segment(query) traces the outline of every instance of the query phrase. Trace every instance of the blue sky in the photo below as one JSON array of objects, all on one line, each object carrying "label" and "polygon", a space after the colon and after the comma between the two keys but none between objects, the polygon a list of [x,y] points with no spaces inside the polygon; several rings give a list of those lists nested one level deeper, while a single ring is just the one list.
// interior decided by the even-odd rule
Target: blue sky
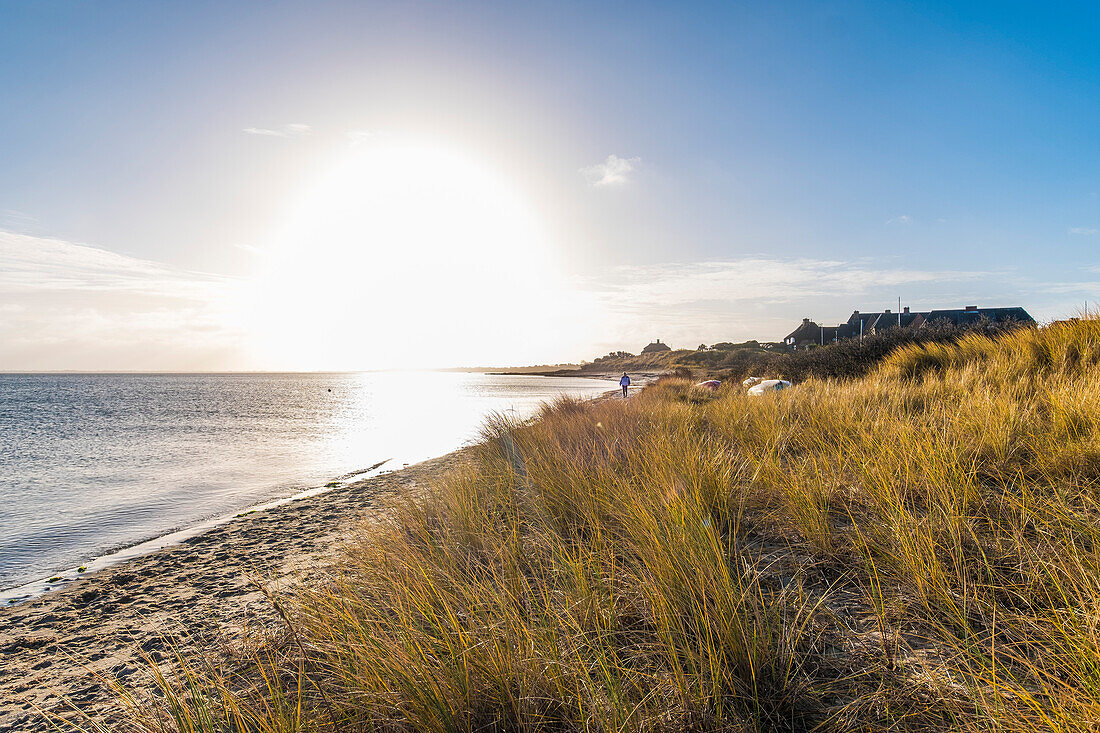
[{"label": "blue sky", "polygon": [[[384,147],[398,140],[461,153],[522,197],[553,263],[554,282],[539,292],[561,307],[519,311],[539,336],[510,339],[507,327],[480,340],[468,334],[448,364],[588,359],[611,348],[635,350],[655,336],[679,345],[749,338],[778,339],[805,314],[829,322],[902,300],[914,307],[1021,304],[1043,319],[1057,317],[1100,295],[1100,49],[1096,6],[1007,3],[234,3],[0,2],[0,311],[0,368],[366,368],[436,363],[412,345],[434,339],[431,317],[409,320],[407,334],[369,353],[305,339],[314,359],[266,352],[249,341],[256,319],[241,309],[243,284],[259,282],[282,235],[276,223],[358,142]],[[368,265],[331,246],[326,254],[336,271]],[[457,290],[432,307],[436,314],[464,298]],[[432,261],[439,242],[411,246]],[[432,158],[421,156],[417,176],[431,176]],[[470,331],[486,312],[469,310]],[[385,231],[364,238],[384,248]],[[473,259],[495,256],[468,244]],[[527,282],[529,272],[495,274]],[[384,314],[363,313],[364,328]]]}]

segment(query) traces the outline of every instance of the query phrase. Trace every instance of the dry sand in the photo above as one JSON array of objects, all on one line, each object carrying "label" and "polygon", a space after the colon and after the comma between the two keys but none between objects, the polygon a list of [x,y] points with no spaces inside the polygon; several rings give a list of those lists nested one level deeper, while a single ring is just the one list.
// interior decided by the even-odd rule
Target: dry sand
[{"label": "dry sand", "polygon": [[54,729],[38,709],[72,717],[71,704],[111,716],[119,711],[99,674],[108,674],[138,685],[148,674],[142,655],[166,659],[164,638],[183,631],[198,644],[209,649],[233,644],[244,628],[274,622],[274,610],[251,581],[258,579],[268,587],[284,588],[318,573],[336,553],[356,522],[378,515],[388,498],[425,488],[431,478],[462,461],[462,451],[243,517],[181,543],[86,577],[66,587],[0,611],[0,731],[41,731]]}]

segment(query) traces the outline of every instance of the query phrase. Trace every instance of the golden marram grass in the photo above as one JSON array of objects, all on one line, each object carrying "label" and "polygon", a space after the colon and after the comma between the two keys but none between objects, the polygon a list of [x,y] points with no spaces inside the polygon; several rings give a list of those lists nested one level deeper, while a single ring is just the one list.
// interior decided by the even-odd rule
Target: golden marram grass
[{"label": "golden marram grass", "polygon": [[494,420],[462,469],[442,477],[432,491],[400,501],[385,524],[364,529],[326,585],[299,592],[285,608],[290,629],[283,639],[218,672],[199,667],[164,680],[167,704],[138,721],[144,729],[312,731],[339,730],[867,730],[1086,731],[1100,726],[1100,321],[1088,317],[1039,329],[901,349],[863,380],[808,382],[762,399],[748,399],[739,384],[704,393],[686,380],[666,379],[630,400],[558,401],[527,425]]}]

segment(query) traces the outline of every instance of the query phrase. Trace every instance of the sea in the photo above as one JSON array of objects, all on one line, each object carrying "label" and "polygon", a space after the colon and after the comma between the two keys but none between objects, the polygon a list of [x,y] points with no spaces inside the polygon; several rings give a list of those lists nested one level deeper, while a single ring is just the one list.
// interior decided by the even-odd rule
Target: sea
[{"label": "sea", "polygon": [[446,453],[475,441],[488,416],[499,413],[521,420],[536,414],[540,405],[563,395],[591,398],[616,387],[611,382],[582,378],[425,371],[359,373],[215,374],[0,374],[0,592],[29,586],[48,587],[44,579],[127,548],[156,547],[155,539],[169,537],[258,505],[361,475],[391,470]]}]

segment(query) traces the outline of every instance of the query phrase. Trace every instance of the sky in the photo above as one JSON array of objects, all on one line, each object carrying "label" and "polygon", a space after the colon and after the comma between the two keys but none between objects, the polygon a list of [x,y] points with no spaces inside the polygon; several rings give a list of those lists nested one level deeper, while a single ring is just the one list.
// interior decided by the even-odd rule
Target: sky
[{"label": "sky", "polygon": [[1069,316],[1100,295],[1100,9],[1090,4],[877,2],[600,3],[584,2],[0,2],[0,370],[334,370],[555,363],[592,359],[611,350],[637,351],[656,337],[678,348],[722,341],[779,340],[805,317],[831,325],[859,309],[1022,305],[1041,321]]}]

